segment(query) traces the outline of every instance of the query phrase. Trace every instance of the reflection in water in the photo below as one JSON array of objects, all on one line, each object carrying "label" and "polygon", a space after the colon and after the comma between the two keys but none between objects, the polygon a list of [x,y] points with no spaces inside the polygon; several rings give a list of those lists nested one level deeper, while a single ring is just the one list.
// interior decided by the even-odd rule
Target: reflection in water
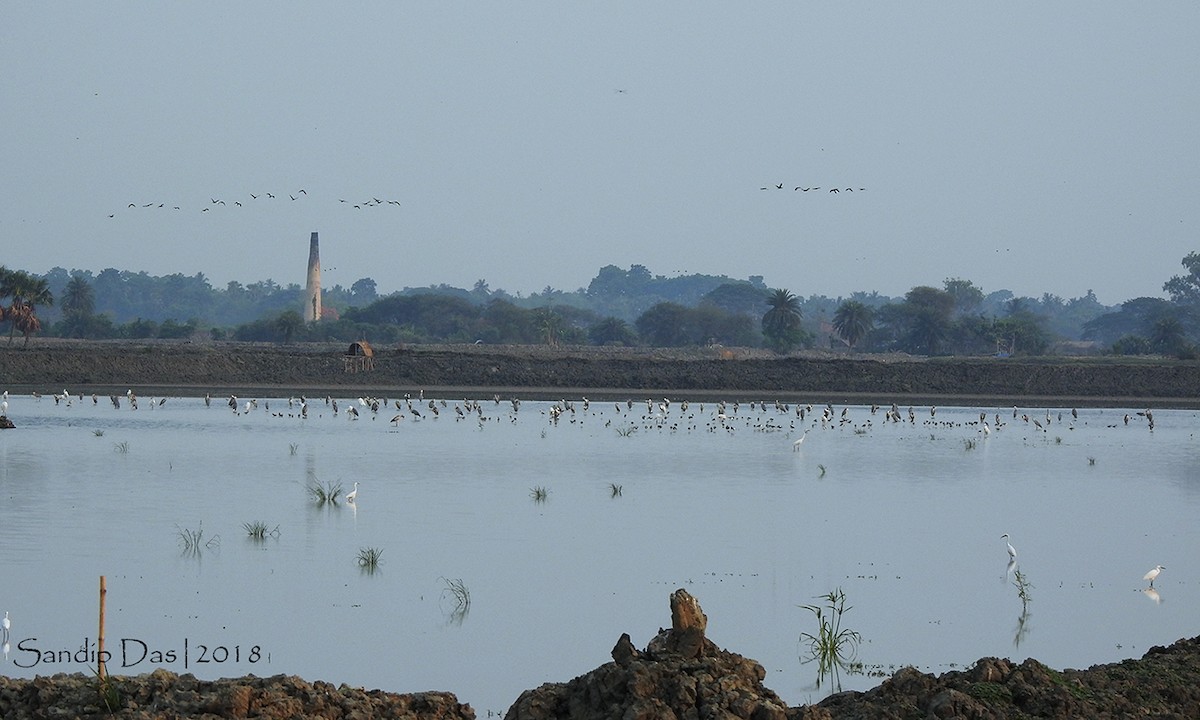
[{"label": "reflection in water", "polygon": [[1018,648],[1030,629],[1026,624],[1029,616],[1028,607],[1031,600],[1030,590],[1034,587],[1025,574],[1019,569],[1014,569],[1015,558],[1009,560],[1008,568],[1012,573],[1013,578],[1012,583],[1017,590],[1018,596],[1022,604],[1022,612],[1018,619],[1013,641],[1014,648]]},{"label": "reflection in water", "polygon": [[1149,587],[1141,591],[1142,593],[1156,604],[1160,604],[1162,602],[1162,598],[1159,592],[1155,588]]},{"label": "reflection in water", "polygon": [[1023,607],[1022,613],[1018,617],[1013,639],[1013,643],[1014,649],[1019,648],[1021,643],[1025,638],[1031,628],[1026,624],[1030,616],[1028,612],[1027,607]]},{"label": "reflection in water", "polygon": [[450,579],[442,578],[445,585],[439,598],[439,605],[446,614],[447,625],[461,626],[469,612],[471,599],[469,590],[461,578]]}]

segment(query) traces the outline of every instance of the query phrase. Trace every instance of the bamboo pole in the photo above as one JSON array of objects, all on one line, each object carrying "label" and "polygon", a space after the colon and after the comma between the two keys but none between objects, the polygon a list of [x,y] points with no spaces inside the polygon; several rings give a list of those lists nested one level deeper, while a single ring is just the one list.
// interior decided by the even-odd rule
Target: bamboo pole
[{"label": "bamboo pole", "polygon": [[102,681],[106,676],[106,667],[104,661],[105,625],[106,591],[106,577],[101,575],[99,579],[99,623],[97,645],[97,657],[98,667],[97,672],[98,676]]}]

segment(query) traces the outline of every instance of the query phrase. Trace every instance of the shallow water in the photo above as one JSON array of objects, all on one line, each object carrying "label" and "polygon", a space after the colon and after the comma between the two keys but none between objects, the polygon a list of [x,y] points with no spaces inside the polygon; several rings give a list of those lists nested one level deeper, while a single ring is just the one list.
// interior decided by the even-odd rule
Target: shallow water
[{"label": "shallow water", "polygon": [[[98,576],[107,576],[107,646],[111,673],[141,673],[159,667],[204,677],[287,674],[397,692],[450,690],[481,713],[504,711],[523,689],[571,678],[604,663],[622,631],[641,647],[669,620],[668,595],[682,586],[701,600],[713,642],[764,664],[767,684],[791,704],[817,701],[836,686],[804,660],[799,634],[817,631],[814,616],[800,607],[839,587],[851,606],[841,623],[863,635],[857,658],[870,675],[840,674],[842,688],[866,689],[905,663],[935,673],[969,664],[981,656],[1034,657],[1055,667],[1081,667],[1142,655],[1150,646],[1197,634],[1200,485],[1197,411],[1155,410],[1153,431],[1133,409],[1063,409],[1026,408],[1027,423],[1009,408],[914,408],[915,422],[891,423],[862,406],[836,406],[833,422],[745,402],[719,422],[714,403],[652,408],[596,401],[552,421],[549,402],[481,403],[482,414],[456,420],[456,398],[393,424],[394,404],[375,413],[346,397],[336,417],[324,399],[311,400],[307,420],[283,398],[258,398],[258,408],[237,415],[220,400],[181,398],[116,410],[106,398],[56,403],[50,397],[9,396],[14,431],[0,432],[0,604],[14,625],[0,672],[13,676],[83,671],[96,639]],[[318,507],[305,488],[311,483],[361,484],[357,503]],[[1010,533],[1031,598],[1024,610],[1008,569],[1003,533]],[[356,556],[363,547],[383,550],[376,573],[360,570]],[[249,538],[242,524],[262,521],[279,533],[260,542]],[[456,604],[446,581],[461,580],[471,596],[467,608]],[[1151,597],[1141,576],[1159,562],[1166,566]],[[982,410],[1006,424],[985,436],[976,423]],[[203,531],[197,551],[183,549],[180,531]]]}]

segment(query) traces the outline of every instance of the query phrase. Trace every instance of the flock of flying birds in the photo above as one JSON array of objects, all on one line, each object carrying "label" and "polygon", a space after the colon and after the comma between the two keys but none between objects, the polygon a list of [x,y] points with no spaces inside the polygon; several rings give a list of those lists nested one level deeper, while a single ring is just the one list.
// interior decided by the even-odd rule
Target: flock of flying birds
[{"label": "flock of flying birds", "polygon": [[[208,203],[199,205],[199,212],[204,213],[243,208],[259,203],[278,201],[297,202],[307,200],[308,192],[302,188],[292,192],[283,193],[280,195],[270,192],[248,193],[244,196],[229,199],[210,197]],[[365,200],[350,200],[339,198],[339,204],[344,204],[353,209],[365,209],[383,206],[401,207],[400,201],[393,199],[384,200],[373,195]],[[130,201],[123,212],[148,210],[184,211],[184,206],[166,202],[153,201],[143,203]],[[116,218],[118,212],[108,213],[108,218]],[[196,208],[190,205],[186,209],[194,212]]]},{"label": "flock of flying birds", "polygon": [[[832,187],[827,190],[828,193],[835,194],[855,192],[855,187],[849,187],[841,188],[837,187]],[[822,186],[794,186],[793,191],[809,192],[822,190]],[[772,190],[782,190],[786,189],[782,182],[773,185],[763,186],[758,189],[763,191]],[[865,187],[858,187],[857,191],[866,191]]]}]

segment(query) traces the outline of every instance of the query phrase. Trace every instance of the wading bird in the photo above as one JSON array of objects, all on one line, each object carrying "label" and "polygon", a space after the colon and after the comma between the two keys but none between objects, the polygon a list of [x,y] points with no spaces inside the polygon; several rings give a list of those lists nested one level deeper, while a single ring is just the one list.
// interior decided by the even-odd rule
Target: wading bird
[{"label": "wading bird", "polygon": [[804,432],[798,439],[793,442],[793,451],[798,451],[803,443],[807,434],[810,431],[806,428]]},{"label": "wading bird", "polygon": [[1017,554],[1009,539],[1010,536],[1006,533],[1001,538],[1006,540],[1007,551],[1010,558],[1015,560]]},{"label": "wading bird", "polygon": [[354,488],[351,492],[347,494],[346,499],[348,503],[355,503],[358,492],[358,487],[359,483],[356,481],[354,484]]},{"label": "wading bird", "polygon": [[1153,587],[1154,581],[1165,567],[1161,565],[1157,565],[1148,572],[1147,572],[1143,579],[1149,581],[1151,589]]}]

